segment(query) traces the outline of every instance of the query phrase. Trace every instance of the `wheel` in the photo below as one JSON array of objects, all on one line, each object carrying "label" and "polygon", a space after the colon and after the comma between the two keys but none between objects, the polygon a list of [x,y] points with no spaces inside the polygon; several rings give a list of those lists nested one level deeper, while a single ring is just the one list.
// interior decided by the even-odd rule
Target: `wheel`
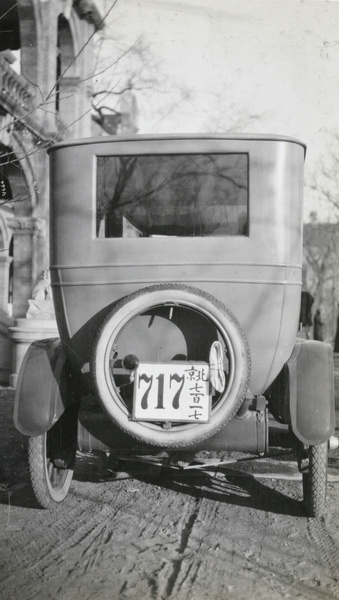
[{"label": "wheel", "polygon": [[75,432],[76,432],[74,414],[71,419],[69,411],[65,411],[60,420],[48,431],[38,436],[28,438],[28,457],[30,478],[33,491],[38,504],[43,508],[52,508],[56,506],[66,498],[72,481],[76,451]]},{"label": "wheel", "polygon": [[326,442],[317,446],[310,446],[308,451],[309,455],[309,467],[307,472],[303,474],[303,489],[304,503],[308,517],[320,518],[324,513],[326,499],[327,479],[328,443]]},{"label": "wheel", "polygon": [[[184,447],[206,439],[214,434],[234,416],[242,403],[248,387],[250,371],[250,358],[248,344],[241,327],[233,315],[220,301],[198,289],[177,284],[165,284],[142,289],[119,302],[105,320],[96,338],[92,355],[91,370],[98,395],[104,409],[110,418],[123,430],[137,439],[153,445],[169,448]],[[173,361],[204,361],[208,363],[210,350],[216,342],[221,348],[221,369],[226,376],[225,388],[214,394],[209,422],[203,423],[191,423],[175,422],[167,424],[148,421],[137,421],[132,418],[133,386],[128,379],[121,385],[121,376],[114,367],[116,358],[132,355],[141,362],[166,363]]]}]

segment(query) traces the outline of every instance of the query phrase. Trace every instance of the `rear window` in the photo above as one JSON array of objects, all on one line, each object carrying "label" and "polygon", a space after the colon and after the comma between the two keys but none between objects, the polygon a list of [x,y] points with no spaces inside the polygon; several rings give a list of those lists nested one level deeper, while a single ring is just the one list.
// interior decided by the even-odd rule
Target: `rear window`
[{"label": "rear window", "polygon": [[109,238],[178,236],[185,237],[248,235],[248,155],[244,153],[231,154],[213,154],[102,156],[97,156],[96,208],[97,236]]}]

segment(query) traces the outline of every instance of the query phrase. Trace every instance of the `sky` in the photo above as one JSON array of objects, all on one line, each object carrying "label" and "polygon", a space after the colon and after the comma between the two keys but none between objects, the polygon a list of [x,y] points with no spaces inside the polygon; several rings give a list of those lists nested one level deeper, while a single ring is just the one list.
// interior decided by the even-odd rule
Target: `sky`
[{"label": "sky", "polygon": [[[131,44],[141,36],[151,55],[158,63],[156,70],[161,82],[157,89],[151,88],[137,94],[139,133],[219,132],[266,133],[292,136],[305,142],[308,148],[305,166],[305,181],[309,182],[319,163],[331,161],[332,131],[339,132],[339,1],[329,0],[118,0],[108,19],[113,37],[123,45]],[[306,189],[305,198],[305,221],[312,210],[316,210],[321,220],[328,217],[315,195]],[[102,14],[112,5],[112,0],[95,0]]]}]

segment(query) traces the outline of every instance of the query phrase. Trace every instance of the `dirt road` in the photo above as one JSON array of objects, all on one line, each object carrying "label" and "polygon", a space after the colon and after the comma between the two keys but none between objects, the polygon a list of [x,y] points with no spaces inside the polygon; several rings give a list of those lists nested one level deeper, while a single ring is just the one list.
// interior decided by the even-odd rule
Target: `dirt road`
[{"label": "dirt road", "polygon": [[273,461],[246,457],[236,466],[230,454],[228,464],[207,467],[203,470],[158,469],[152,465],[121,463],[116,474],[112,460],[91,455],[78,455],[75,476],[68,502],[52,512],[36,508],[28,482],[25,438],[16,432],[12,423],[12,392],[0,389],[0,493],[1,548],[0,557],[1,586],[0,599],[7,600],[215,600],[339,599],[339,451],[332,452],[330,458],[327,518],[320,521],[305,518],[301,505],[301,482],[291,455],[276,447]]}]

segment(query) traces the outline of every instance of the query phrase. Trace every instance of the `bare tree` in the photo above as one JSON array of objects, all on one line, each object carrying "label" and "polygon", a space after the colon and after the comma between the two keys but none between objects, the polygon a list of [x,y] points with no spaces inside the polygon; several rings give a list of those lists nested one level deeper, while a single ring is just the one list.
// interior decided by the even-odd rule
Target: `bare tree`
[{"label": "bare tree", "polygon": [[[29,196],[29,189],[13,197],[9,194],[8,173],[9,169],[21,169],[22,162],[35,154],[46,151],[49,146],[64,138],[75,123],[91,113],[94,120],[101,125],[106,132],[112,134],[137,131],[137,96],[139,92],[154,89],[161,90],[162,86],[159,63],[153,56],[150,50],[141,38],[125,46],[118,40],[114,40],[109,29],[106,25],[108,18],[111,18],[118,0],[110,3],[100,22],[72,59],[66,64],[62,64],[55,82],[49,90],[45,91],[22,75],[12,74],[18,85],[26,81],[27,102],[16,106],[13,118],[8,118],[0,131],[20,130],[26,137],[26,143],[15,153],[4,147],[0,147],[0,206],[26,200]],[[89,81],[92,89],[92,102],[87,111],[80,114],[71,122],[63,123],[55,106],[72,96],[72,87],[64,83],[71,69],[90,44],[94,51],[95,59],[93,69],[80,80],[79,85]],[[40,115],[47,113],[54,115],[56,127],[45,135],[41,132],[37,134],[35,126]]]},{"label": "bare tree", "polygon": [[[120,38],[115,38],[110,29],[96,39],[97,71],[98,75],[94,76],[94,90],[92,101],[95,112],[94,119],[111,133],[137,132],[138,128],[138,114],[140,106],[148,106],[151,100],[156,107],[157,125],[163,119],[177,110],[181,110],[183,103],[191,98],[191,91],[185,86],[178,86],[176,82],[170,79],[164,69],[161,59],[153,53],[141,35],[132,44],[128,43],[122,44]],[[164,106],[162,98],[166,99]]]},{"label": "bare tree", "polygon": [[338,226],[339,218],[339,134],[332,132],[329,145],[330,151],[318,163],[316,170],[306,184],[306,193],[312,195],[317,204],[318,210],[310,212],[310,222],[304,225],[304,263],[307,274],[306,287],[315,298],[315,307],[321,309],[323,318],[325,322],[328,341],[332,341],[335,333],[335,327],[337,315],[337,307],[339,299],[339,230]]},{"label": "bare tree", "polygon": [[329,151],[318,164],[317,169],[311,177],[307,187],[315,197],[319,206],[325,216],[325,220],[333,222],[338,222],[339,218],[339,133],[332,132],[329,141]]},{"label": "bare tree", "polygon": [[97,39],[96,48],[97,61],[96,66],[96,71],[93,77],[94,83],[94,89],[92,97],[92,105],[94,112],[93,118],[105,129],[110,133],[114,134],[120,132],[137,132],[137,96],[139,92],[161,87],[159,62],[155,59],[148,47],[140,37],[133,44],[124,49],[108,36],[104,34]]}]

